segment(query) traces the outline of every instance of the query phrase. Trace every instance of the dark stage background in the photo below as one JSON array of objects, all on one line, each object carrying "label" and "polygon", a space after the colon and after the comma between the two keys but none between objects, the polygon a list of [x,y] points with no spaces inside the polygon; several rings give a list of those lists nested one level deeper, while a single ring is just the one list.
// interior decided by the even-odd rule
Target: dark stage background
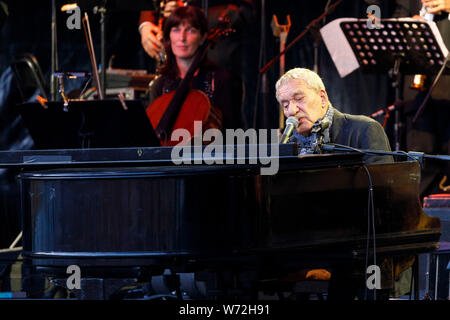
[{"label": "dark stage background", "polygon": [[[273,36],[270,24],[273,14],[277,15],[282,24],[287,14],[291,15],[292,24],[287,41],[287,44],[303,31],[310,21],[319,16],[324,10],[327,0],[315,1],[290,1],[286,0],[272,1],[265,1],[265,39],[264,61],[260,62],[261,26],[261,1],[255,1],[256,10],[244,33],[243,77],[246,89],[246,97],[243,109],[244,122],[249,127],[254,125],[254,114],[257,109],[256,127],[276,127],[278,108],[274,95],[274,84],[279,76],[279,65],[277,61],[268,71],[269,80],[266,111],[262,110],[264,97],[258,97],[258,106],[255,106],[259,62],[263,65],[279,52],[279,40]],[[0,41],[0,70],[2,79],[0,91],[0,105],[2,110],[18,102],[9,65],[15,55],[28,52],[35,55],[43,71],[47,85],[50,79],[51,33],[51,1],[28,2],[20,1],[9,1],[9,15],[3,24]],[[340,78],[324,45],[320,43],[319,54],[319,68],[332,103],[342,111],[367,115],[392,102],[392,96],[387,75],[369,75],[356,71],[344,79]],[[154,72],[153,61],[147,57],[140,44],[140,39],[137,29],[139,12],[129,9],[118,11],[109,10],[106,22],[106,62],[114,55],[112,62],[113,68],[142,69]],[[70,15],[58,10],[57,15],[59,67],[63,71],[90,71],[89,57],[83,30],[69,30],[66,26],[66,20]],[[313,69],[314,64],[313,36],[309,32],[305,37],[294,45],[286,55],[286,70],[299,66]],[[325,19],[328,22],[341,17],[365,17],[368,4],[362,0],[348,0],[343,2]],[[99,16],[88,11],[92,30],[97,63],[100,63],[100,35]],[[386,1],[382,6],[382,17],[388,17],[392,14],[391,1]],[[66,2],[56,1],[58,8]]]},{"label": "dark stage background", "polygon": [[[49,95],[51,44],[51,1],[2,1],[8,5],[9,13],[0,24],[0,150],[31,149],[34,143],[29,136],[15,107],[21,101],[10,66],[14,56],[24,53],[31,53],[35,55],[43,72]],[[287,14],[291,15],[292,24],[287,41],[288,45],[314,19],[322,13],[328,0],[306,1],[278,0],[261,1],[257,0],[254,16],[248,18],[248,24],[244,33],[245,38],[242,65],[246,96],[242,109],[242,116],[245,127],[274,128],[278,126],[278,107],[275,97],[274,85],[279,75],[279,65],[277,61],[268,71],[268,92],[265,96],[258,80],[258,70],[279,52],[279,40],[273,36],[270,23],[274,13],[283,24]],[[347,113],[368,115],[381,108],[393,104],[394,94],[388,75],[375,75],[363,74],[358,70],[341,80],[324,44],[319,45],[319,69],[331,101],[336,108]],[[113,68],[144,69],[153,72],[154,65],[151,59],[147,57],[141,46],[138,30],[139,8],[128,8],[128,10],[109,11],[106,20],[106,62],[114,55],[112,64]],[[89,57],[83,30],[69,30],[66,26],[66,21],[69,15],[57,10],[58,46],[59,66],[61,71],[90,71]],[[9,184],[14,178],[13,174],[3,170],[0,180],[1,196],[0,221],[0,248],[10,244],[20,230],[18,214],[14,201],[17,191]],[[294,45],[286,55],[286,70],[295,67],[313,68],[314,62],[313,35],[309,32],[305,37]],[[345,0],[326,18],[327,22],[343,17],[365,18],[368,5],[364,0]],[[89,12],[97,61],[100,62],[100,33],[99,16]],[[381,8],[381,18],[390,18],[394,9],[394,1],[382,1]],[[262,40],[266,43],[262,61],[260,61],[260,48]],[[122,4],[134,5],[135,1],[123,1]],[[56,1],[58,9],[65,2]],[[393,139],[388,125],[387,130],[391,139]],[[265,30],[260,27],[264,22]],[[264,11],[261,4],[265,3]]]}]

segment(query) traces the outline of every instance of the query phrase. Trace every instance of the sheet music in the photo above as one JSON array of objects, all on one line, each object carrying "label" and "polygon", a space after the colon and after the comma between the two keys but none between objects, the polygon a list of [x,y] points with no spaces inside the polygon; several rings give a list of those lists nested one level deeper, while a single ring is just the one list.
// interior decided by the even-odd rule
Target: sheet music
[{"label": "sheet music", "polygon": [[360,21],[356,18],[340,18],[330,22],[320,29],[320,33],[341,78],[343,78],[354,71],[360,66],[356,57],[350,45],[340,27],[340,22],[349,22]]}]

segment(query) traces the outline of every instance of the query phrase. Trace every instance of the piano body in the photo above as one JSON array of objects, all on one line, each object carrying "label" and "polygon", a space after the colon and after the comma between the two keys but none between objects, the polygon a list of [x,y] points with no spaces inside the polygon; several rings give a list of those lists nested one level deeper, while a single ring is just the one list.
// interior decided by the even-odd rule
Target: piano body
[{"label": "piano body", "polygon": [[[0,151],[0,166],[18,171],[23,223],[23,257],[35,271],[51,276],[63,286],[68,276],[66,270],[69,265],[78,265],[85,281],[97,279],[97,285],[82,294],[78,297],[105,298],[125,284],[165,277],[168,269],[172,275],[189,275],[205,272],[250,272],[253,284],[266,277],[273,278],[304,268],[332,267],[337,264],[355,261],[364,263],[367,254],[373,255],[373,238],[369,239],[369,253],[366,249],[368,237],[368,175],[363,166],[360,155],[346,153],[296,156],[295,144],[280,145],[279,170],[276,175],[260,175],[260,164],[212,164],[175,165],[170,158],[172,147]],[[382,261],[383,257],[405,257],[438,249],[440,233],[440,219],[424,215],[419,198],[420,167],[415,161],[367,166],[373,186],[373,195],[377,261]],[[117,279],[109,290],[99,289],[98,281]]]}]

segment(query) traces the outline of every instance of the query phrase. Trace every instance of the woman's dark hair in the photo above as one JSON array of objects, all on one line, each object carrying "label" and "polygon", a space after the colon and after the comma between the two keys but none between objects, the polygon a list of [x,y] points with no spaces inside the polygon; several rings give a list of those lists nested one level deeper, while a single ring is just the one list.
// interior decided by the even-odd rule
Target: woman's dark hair
[{"label": "woman's dark hair", "polygon": [[175,57],[171,49],[170,40],[170,32],[172,28],[181,25],[186,22],[191,26],[199,30],[202,36],[208,32],[208,23],[202,9],[194,6],[183,6],[175,10],[163,23],[163,43],[166,54],[166,61],[157,72],[172,78],[176,78],[178,74],[177,66]]}]

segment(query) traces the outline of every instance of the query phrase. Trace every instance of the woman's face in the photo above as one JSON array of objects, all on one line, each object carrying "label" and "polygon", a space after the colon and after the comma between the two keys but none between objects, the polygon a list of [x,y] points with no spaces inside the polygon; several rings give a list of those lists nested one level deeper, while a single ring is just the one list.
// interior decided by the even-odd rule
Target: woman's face
[{"label": "woman's face", "polygon": [[201,45],[206,35],[201,36],[200,30],[193,27],[187,22],[184,22],[179,25],[172,27],[170,31],[170,42],[172,51],[174,55],[177,59],[189,59],[193,57],[196,52],[197,48]]}]

